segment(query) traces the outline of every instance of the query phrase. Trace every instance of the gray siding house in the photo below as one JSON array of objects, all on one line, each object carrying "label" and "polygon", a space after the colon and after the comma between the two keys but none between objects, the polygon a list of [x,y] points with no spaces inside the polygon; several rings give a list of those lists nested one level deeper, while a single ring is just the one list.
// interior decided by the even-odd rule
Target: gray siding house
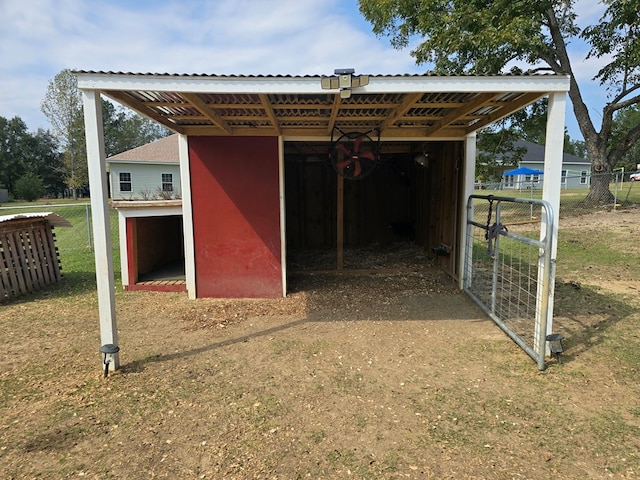
[{"label": "gray siding house", "polygon": [[[590,182],[590,162],[587,160],[568,153],[563,153],[562,164],[561,189],[589,188]],[[525,148],[526,152],[523,156],[518,166],[540,171],[544,170],[544,158],[545,146],[524,140],[514,141],[514,148]],[[509,175],[502,178],[502,187],[507,189],[530,188],[541,188],[543,178],[539,175]],[[505,167],[504,171],[511,170],[516,167]]]}]

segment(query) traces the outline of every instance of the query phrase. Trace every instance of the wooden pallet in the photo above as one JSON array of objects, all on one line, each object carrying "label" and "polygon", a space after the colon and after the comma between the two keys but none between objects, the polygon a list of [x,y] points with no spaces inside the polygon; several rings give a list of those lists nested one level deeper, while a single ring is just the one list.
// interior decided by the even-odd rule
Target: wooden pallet
[{"label": "wooden pallet", "polygon": [[62,277],[59,258],[52,227],[46,219],[29,218],[31,219],[18,219],[0,224],[0,300],[16,297],[39,289],[47,285],[60,281]]}]

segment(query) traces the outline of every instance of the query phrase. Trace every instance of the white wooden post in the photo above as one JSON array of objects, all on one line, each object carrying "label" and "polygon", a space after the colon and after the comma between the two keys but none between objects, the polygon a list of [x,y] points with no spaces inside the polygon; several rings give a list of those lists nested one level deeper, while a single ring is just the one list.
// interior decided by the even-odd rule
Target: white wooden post
[{"label": "white wooden post", "polygon": [[[543,193],[542,198],[550,204],[553,212],[554,220],[552,227],[552,251],[547,253],[551,259],[551,271],[547,272],[549,276],[550,285],[547,310],[547,323],[546,334],[552,333],[553,323],[555,269],[557,252],[562,169],[564,149],[564,136],[566,101],[566,91],[549,94],[548,102],[544,171]],[[544,223],[541,229],[541,237],[546,230]]]},{"label": "white wooden post", "polygon": [[194,300],[197,296],[195,270],[195,253],[194,238],[193,215],[190,176],[190,165],[188,145],[188,137],[179,134],[178,138],[181,187],[183,228],[185,261],[185,278],[188,297]]},{"label": "white wooden post", "polygon": [[[97,287],[100,328],[101,345],[110,344],[118,345],[118,340],[115,303],[114,275],[112,255],[112,248],[107,189],[107,182],[101,104],[100,93],[92,90],[82,90],[88,165],[89,181],[92,215]],[[119,355],[115,353],[109,366],[111,370],[119,369]],[[103,358],[101,353],[101,363]]]},{"label": "white wooden post", "polygon": [[466,250],[467,220],[467,205],[468,197],[474,193],[476,158],[476,132],[473,132],[465,137],[465,152],[463,170],[464,179],[463,184],[463,190],[461,193],[462,208],[459,209],[460,213],[460,230],[461,234],[458,240],[459,247],[458,254],[458,283],[461,290],[464,288],[464,279],[467,274],[465,271],[466,256],[467,254]]},{"label": "white wooden post", "polygon": [[285,174],[284,151],[284,140],[282,136],[278,136],[279,165],[279,190],[280,212],[280,224],[281,246],[281,261],[282,283],[282,296],[286,298],[287,290],[287,275],[286,252],[286,213],[285,190]]}]

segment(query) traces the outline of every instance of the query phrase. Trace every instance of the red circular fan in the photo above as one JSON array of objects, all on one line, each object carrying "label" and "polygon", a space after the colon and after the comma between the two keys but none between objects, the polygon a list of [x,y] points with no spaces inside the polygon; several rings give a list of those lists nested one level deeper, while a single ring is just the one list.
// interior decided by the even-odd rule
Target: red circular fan
[{"label": "red circular fan", "polygon": [[375,150],[376,143],[366,134],[357,132],[345,133],[332,144],[331,153],[331,162],[336,172],[345,178],[356,180],[364,178],[374,170],[378,163],[378,156]]}]

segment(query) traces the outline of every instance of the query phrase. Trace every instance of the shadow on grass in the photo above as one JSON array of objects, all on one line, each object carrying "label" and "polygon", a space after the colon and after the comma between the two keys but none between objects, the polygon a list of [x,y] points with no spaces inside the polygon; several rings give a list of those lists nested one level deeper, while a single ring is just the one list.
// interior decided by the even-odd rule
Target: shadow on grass
[{"label": "shadow on grass", "polygon": [[640,309],[630,305],[615,295],[599,293],[594,287],[582,285],[576,282],[568,282],[556,281],[555,296],[554,331],[565,336],[563,362],[570,362],[573,358],[606,341],[611,335],[611,330],[621,321],[632,315],[639,313]]},{"label": "shadow on grass", "polygon": [[0,305],[17,304],[38,300],[79,296],[96,292],[96,274],[92,271],[73,271],[75,272],[64,273],[62,279],[58,282],[50,284],[32,292],[13,298],[8,298],[1,302]]}]

